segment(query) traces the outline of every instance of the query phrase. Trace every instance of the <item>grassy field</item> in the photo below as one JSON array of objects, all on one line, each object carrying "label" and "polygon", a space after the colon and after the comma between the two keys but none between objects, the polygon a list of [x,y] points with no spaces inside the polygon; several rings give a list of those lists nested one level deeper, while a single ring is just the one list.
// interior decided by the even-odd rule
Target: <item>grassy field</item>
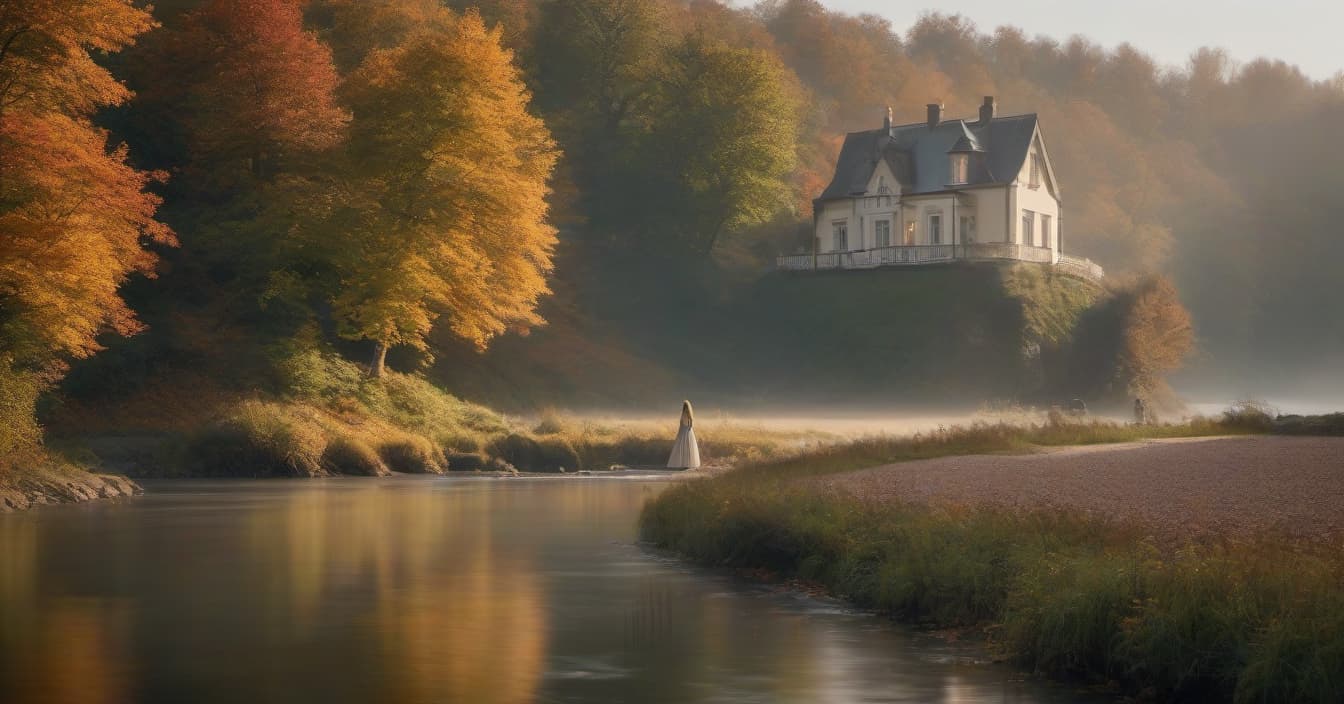
[{"label": "grassy field", "polygon": [[1029,669],[1059,677],[1109,683],[1126,692],[1160,700],[1266,702],[1337,702],[1344,680],[1344,566],[1338,546],[1287,544],[1272,540],[1160,543],[1139,527],[1058,510],[1011,511],[914,505],[874,506],[840,494],[820,492],[793,480],[903,460],[971,453],[1007,452],[1034,446],[1122,441],[1142,438],[1265,432],[1272,424],[1268,417],[1243,408],[1220,419],[1157,427],[1056,423],[1027,427],[987,425],[904,438],[871,438],[776,461],[763,462],[668,490],[647,506],[640,522],[644,539],[704,564],[768,570],[781,577],[807,580],[859,604],[912,624],[962,628],[985,637],[1008,658]]}]

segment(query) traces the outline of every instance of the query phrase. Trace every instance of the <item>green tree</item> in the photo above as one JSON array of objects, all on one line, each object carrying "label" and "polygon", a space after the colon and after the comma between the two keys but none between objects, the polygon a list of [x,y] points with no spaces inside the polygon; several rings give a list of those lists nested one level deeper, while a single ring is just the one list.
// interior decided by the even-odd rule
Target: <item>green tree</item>
[{"label": "green tree", "polygon": [[613,136],[647,88],[648,77],[659,58],[665,19],[660,4],[654,0],[553,0],[542,5],[535,46],[537,105],[546,114],[561,116],[559,126],[581,132],[591,130],[600,136]]},{"label": "green tree", "polygon": [[667,11],[660,0],[554,0],[540,5],[533,47],[529,54],[537,107],[565,150],[565,162],[561,169],[560,191],[576,191],[569,199],[577,205],[576,220],[587,220],[595,231],[605,236],[625,230],[630,222],[629,204],[634,193],[624,164],[633,158],[633,123],[640,100],[649,92],[649,77],[661,55],[669,31]]},{"label": "green tree", "polygon": [[724,233],[767,221],[792,204],[789,177],[796,164],[800,117],[798,88],[790,73],[775,56],[760,50],[740,49],[692,35],[669,50],[655,77],[651,94],[641,110],[645,126],[641,152],[645,157],[633,166],[651,189],[646,200],[652,220],[646,226],[666,244],[697,255],[708,255]]}]

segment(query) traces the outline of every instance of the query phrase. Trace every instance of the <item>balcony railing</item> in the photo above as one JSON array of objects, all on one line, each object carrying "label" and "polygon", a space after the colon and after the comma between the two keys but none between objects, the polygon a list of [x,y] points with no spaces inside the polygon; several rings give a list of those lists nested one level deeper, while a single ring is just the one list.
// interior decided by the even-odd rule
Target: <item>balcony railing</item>
[{"label": "balcony railing", "polygon": [[891,265],[921,264],[954,260],[954,247],[950,245],[925,245],[921,246],[906,246],[884,247],[865,250],[811,254],[780,255],[777,259],[777,268],[784,270],[841,269],[860,269]]},{"label": "balcony railing", "polygon": [[1104,268],[1088,259],[1061,255],[1056,264],[1061,272],[1070,275],[1080,278],[1093,281],[1099,281],[1104,278]]},{"label": "balcony railing", "polygon": [[[845,269],[864,269],[887,266],[919,265],[957,260],[1010,260],[1049,264],[1056,260],[1051,248],[999,242],[983,243],[879,247],[874,249],[827,253],[782,255],[777,258],[777,268],[786,271]],[[1056,264],[1062,273],[1094,281],[1100,280],[1104,275],[1102,268],[1089,260],[1075,257],[1060,256]]]},{"label": "balcony railing", "polygon": [[964,252],[961,258],[970,259],[1004,259],[1042,263],[1050,263],[1053,259],[1053,251],[1047,247],[1038,247],[1006,242],[982,242],[962,245]]}]

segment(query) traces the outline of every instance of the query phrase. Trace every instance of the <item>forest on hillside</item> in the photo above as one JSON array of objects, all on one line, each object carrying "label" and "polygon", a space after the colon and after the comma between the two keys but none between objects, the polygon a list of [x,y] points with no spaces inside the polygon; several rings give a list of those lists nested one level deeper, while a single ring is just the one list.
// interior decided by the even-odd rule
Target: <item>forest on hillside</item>
[{"label": "forest on hillside", "polygon": [[[1272,58],[1236,65],[1219,49],[1198,50],[1185,67],[1162,67],[1131,45],[1106,50],[1080,37],[1061,42],[1008,26],[987,32],[965,17],[929,14],[911,27],[831,11],[813,0],[770,0],[748,7],[698,0],[172,0],[150,6],[123,0],[0,0],[0,362],[6,447],[34,441],[37,414],[136,397],[161,400],[172,383],[194,398],[283,386],[289,362],[310,352],[366,362],[369,372],[422,369],[449,386],[486,373],[508,374],[536,358],[580,371],[557,387],[557,398],[619,368],[632,386],[669,371],[648,331],[665,311],[731,310],[778,253],[798,247],[846,131],[875,127],[888,105],[900,121],[919,121],[927,102],[943,102],[951,115],[971,115],[984,95],[997,95],[1003,113],[1038,112],[1062,184],[1064,248],[1102,263],[1133,301],[1150,301],[1164,323],[1144,334],[1183,353],[1190,335],[1166,275],[1192,311],[1204,368],[1272,376],[1263,359],[1304,377],[1344,353],[1344,320],[1321,317],[1319,305],[1344,293],[1335,265],[1344,253],[1337,227],[1340,143],[1330,136],[1344,114],[1344,79],[1317,81]],[[1178,364],[1159,350],[1129,371],[1156,377]],[[703,320],[690,315],[676,335],[694,338]]]}]

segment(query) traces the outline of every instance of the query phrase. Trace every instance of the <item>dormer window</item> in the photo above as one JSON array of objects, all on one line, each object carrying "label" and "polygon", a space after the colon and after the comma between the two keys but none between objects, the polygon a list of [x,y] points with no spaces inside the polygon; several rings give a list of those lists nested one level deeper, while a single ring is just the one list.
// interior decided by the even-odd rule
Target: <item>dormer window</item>
[{"label": "dormer window", "polygon": [[961,185],[969,183],[969,154],[965,153],[954,153],[950,155],[950,172],[951,176],[950,183],[953,185]]},{"label": "dormer window", "polygon": [[1035,188],[1041,186],[1041,180],[1042,160],[1039,152],[1032,151],[1030,164],[1029,183],[1030,187]]}]

